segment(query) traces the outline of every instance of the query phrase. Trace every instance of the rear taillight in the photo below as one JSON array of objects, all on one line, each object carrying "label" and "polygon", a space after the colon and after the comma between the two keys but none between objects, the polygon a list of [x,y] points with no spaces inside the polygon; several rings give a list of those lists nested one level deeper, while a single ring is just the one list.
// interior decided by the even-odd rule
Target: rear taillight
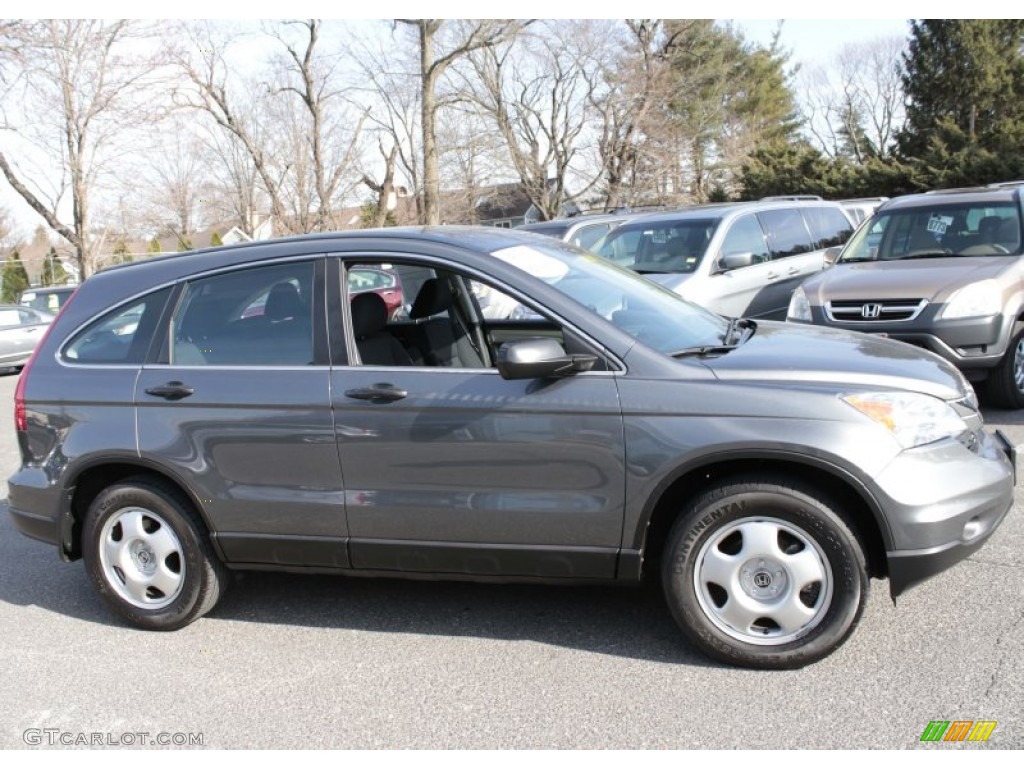
[{"label": "rear taillight", "polygon": [[14,420],[16,431],[23,432],[27,430],[27,419],[24,394],[30,370],[39,352],[46,342],[48,337],[61,316],[77,294],[77,288],[59,310],[56,316],[46,329],[34,349],[32,354],[22,369],[17,382],[14,397]]}]

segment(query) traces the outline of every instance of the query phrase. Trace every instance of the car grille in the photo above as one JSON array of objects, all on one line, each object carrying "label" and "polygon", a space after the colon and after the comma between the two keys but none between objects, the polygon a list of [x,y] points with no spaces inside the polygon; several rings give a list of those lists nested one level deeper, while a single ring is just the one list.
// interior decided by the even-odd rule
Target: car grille
[{"label": "car grille", "polygon": [[859,300],[827,301],[824,308],[829,321],[837,322],[880,322],[909,321],[917,317],[928,303],[926,299],[914,299]]}]

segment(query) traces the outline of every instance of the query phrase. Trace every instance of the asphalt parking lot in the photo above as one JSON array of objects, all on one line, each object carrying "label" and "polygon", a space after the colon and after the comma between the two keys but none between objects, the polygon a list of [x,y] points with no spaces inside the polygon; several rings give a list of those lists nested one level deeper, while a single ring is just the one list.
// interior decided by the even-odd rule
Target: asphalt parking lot
[{"label": "asphalt parking lot", "polygon": [[[148,633],[119,626],[93,593],[80,562],[61,565],[53,548],[18,535],[0,501],[0,748],[77,744],[99,733],[103,742],[148,747],[160,734],[222,748],[892,748],[953,749],[1024,748],[1024,519],[1019,488],[1015,506],[999,531],[976,556],[909,592],[894,607],[885,582],[875,581],[863,620],[850,641],[831,657],[802,671],[769,673],[732,669],[710,662],[684,644],[656,589],[500,586],[250,573],[239,576],[211,615],[177,633]],[[931,720],[997,721],[988,743],[922,743],[918,740]],[[5,479],[18,463],[11,413],[16,376],[0,376],[0,473]],[[1024,413],[989,411],[985,418],[1024,445]]]}]

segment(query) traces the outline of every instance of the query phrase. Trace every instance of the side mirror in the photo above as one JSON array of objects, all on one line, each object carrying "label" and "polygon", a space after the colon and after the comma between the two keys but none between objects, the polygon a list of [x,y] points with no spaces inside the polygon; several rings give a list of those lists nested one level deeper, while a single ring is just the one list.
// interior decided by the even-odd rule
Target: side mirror
[{"label": "side mirror", "polygon": [[597,361],[596,356],[580,354],[567,355],[561,345],[553,338],[533,338],[507,342],[498,349],[496,365],[501,377],[508,380],[562,377],[590,370]]},{"label": "side mirror", "polygon": [[842,250],[842,246],[834,246],[824,250],[824,265],[827,267],[835,264]]},{"label": "side mirror", "polygon": [[760,260],[755,254],[748,252],[723,255],[719,261],[719,265],[720,271],[725,272],[740,268],[746,267],[760,262]]}]

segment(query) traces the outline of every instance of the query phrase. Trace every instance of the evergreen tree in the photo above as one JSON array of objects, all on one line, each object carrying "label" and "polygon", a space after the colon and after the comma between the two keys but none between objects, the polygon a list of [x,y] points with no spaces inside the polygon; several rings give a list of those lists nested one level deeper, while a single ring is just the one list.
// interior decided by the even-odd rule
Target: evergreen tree
[{"label": "evergreen tree", "polygon": [[29,287],[29,278],[24,266],[20,259],[20,253],[16,250],[9,257],[0,273],[0,282],[2,282],[2,290],[0,290],[0,303],[15,304],[21,292]]},{"label": "evergreen tree", "polygon": [[120,239],[113,252],[114,259],[114,263],[124,263],[131,262],[133,258],[127,244],[124,239]]},{"label": "evergreen tree", "polygon": [[911,37],[903,61],[903,84],[907,99],[907,125],[897,138],[901,158],[911,166],[913,185],[925,188],[984,183],[1024,177],[1024,56],[1020,50],[1024,39],[1024,19],[937,19],[913,21],[911,25]]},{"label": "evergreen tree", "polygon": [[178,252],[186,252],[192,250],[193,248],[192,242],[190,238],[181,234],[177,234],[178,244]]},{"label": "evergreen tree", "polygon": [[211,247],[223,246],[223,241],[218,231],[214,231],[210,239],[210,243]]},{"label": "evergreen tree", "polygon": [[57,255],[55,248],[51,247],[44,260],[40,278],[40,282],[43,286],[60,285],[64,285],[67,281],[68,275]]},{"label": "evergreen tree", "polygon": [[147,246],[147,254],[158,254],[162,251],[160,243],[158,238],[155,235],[149,242]]}]

